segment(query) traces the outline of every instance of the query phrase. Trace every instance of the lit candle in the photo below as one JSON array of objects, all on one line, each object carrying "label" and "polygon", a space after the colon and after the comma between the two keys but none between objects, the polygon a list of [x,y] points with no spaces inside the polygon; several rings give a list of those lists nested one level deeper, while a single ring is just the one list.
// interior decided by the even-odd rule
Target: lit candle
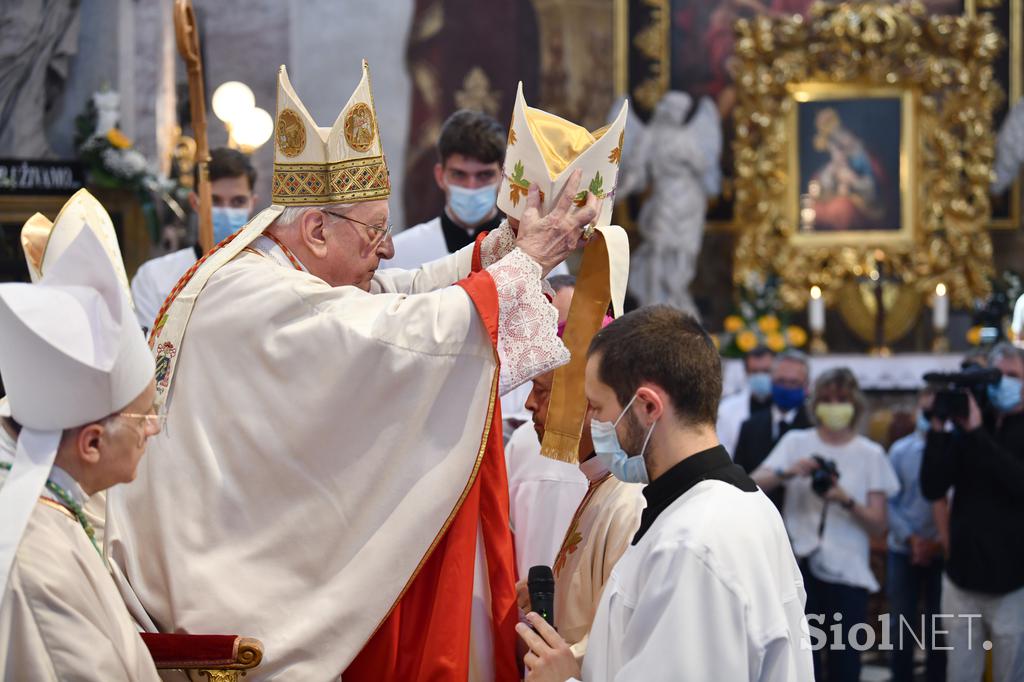
[{"label": "lit candle", "polygon": [[933,327],[938,330],[943,330],[947,328],[949,316],[949,299],[946,286],[942,283],[938,283],[936,287],[933,303]]},{"label": "lit candle", "polygon": [[810,298],[808,312],[808,322],[810,330],[814,333],[820,334],[824,332],[825,328],[825,304],[820,287],[814,285],[810,291]]}]

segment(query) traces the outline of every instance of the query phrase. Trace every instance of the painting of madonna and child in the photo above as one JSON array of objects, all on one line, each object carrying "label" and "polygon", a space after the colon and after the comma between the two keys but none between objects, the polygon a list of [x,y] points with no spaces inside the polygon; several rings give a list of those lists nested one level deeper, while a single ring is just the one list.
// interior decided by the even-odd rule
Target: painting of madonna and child
[{"label": "painting of madonna and child", "polygon": [[905,183],[910,178],[900,164],[909,162],[905,141],[907,136],[904,98],[898,93],[891,96],[816,98],[804,101],[797,94],[796,111],[796,149],[794,154],[798,172],[799,232],[803,235],[870,232],[895,233],[903,231],[905,197],[901,197],[901,177]]}]

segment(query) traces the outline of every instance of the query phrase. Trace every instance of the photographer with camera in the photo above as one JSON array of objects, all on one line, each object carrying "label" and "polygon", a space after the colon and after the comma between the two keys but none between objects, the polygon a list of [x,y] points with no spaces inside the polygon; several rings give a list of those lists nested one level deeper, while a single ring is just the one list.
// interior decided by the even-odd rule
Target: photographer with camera
[{"label": "photographer with camera", "polygon": [[921,488],[926,499],[941,500],[952,487],[949,551],[943,584],[942,612],[963,617],[947,618],[947,669],[950,682],[980,679],[985,663],[985,642],[991,642],[994,679],[998,681],[1024,680],[1024,407],[1022,403],[1024,359],[1019,349],[1002,342],[989,353],[989,365],[1002,373],[1001,378],[989,377],[983,382],[970,380],[969,373],[946,379],[946,388],[936,395],[921,466]]},{"label": "photographer with camera", "polygon": [[[867,405],[853,374],[844,367],[824,372],[815,383],[810,406],[817,428],[789,431],[751,477],[766,493],[783,484],[786,488],[783,517],[802,572],[807,593],[806,611],[811,626],[819,629],[825,640],[827,678],[822,675],[822,651],[813,652],[816,679],[853,682],[860,679],[860,652],[850,646],[850,628],[866,621],[868,594],[880,588],[870,568],[870,536],[883,536],[887,527],[887,498],[899,490],[898,480],[881,446],[856,433],[855,428]],[[836,630],[841,630],[841,638],[835,638]]]}]

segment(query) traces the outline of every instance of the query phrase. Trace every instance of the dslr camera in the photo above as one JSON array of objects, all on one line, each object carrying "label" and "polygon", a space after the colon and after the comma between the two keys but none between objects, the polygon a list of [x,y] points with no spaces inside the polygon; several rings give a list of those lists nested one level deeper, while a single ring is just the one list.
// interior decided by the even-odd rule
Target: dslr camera
[{"label": "dslr camera", "polygon": [[980,409],[984,411],[988,405],[987,387],[1001,382],[1002,374],[998,369],[984,368],[974,365],[969,365],[959,372],[949,373],[931,372],[923,376],[924,381],[937,386],[938,390],[935,395],[933,406],[925,415],[929,420],[934,416],[943,421],[949,420],[966,419],[969,414],[969,405],[968,396],[972,394]]},{"label": "dslr camera", "polygon": [[811,456],[820,466],[811,473],[811,485],[812,489],[817,495],[822,497],[835,485],[835,481],[839,478],[839,471],[836,463],[833,459],[828,459],[820,455],[816,454]]}]

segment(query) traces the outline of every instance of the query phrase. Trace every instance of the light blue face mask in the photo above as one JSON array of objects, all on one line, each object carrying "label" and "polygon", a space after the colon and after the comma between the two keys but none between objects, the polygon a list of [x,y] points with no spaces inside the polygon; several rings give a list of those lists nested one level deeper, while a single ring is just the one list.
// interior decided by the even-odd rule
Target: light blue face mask
[{"label": "light blue face mask", "polygon": [[748,385],[751,395],[758,398],[765,398],[772,395],[772,378],[770,373],[764,372],[756,372],[748,376]]},{"label": "light blue face mask", "polygon": [[499,184],[494,184],[473,189],[469,189],[449,184],[449,194],[448,205],[457,218],[467,225],[474,226],[482,222],[495,207]]},{"label": "light blue face mask", "polygon": [[924,433],[930,430],[931,426],[931,422],[927,419],[923,413],[919,412],[917,417],[916,428],[919,433]]},{"label": "light blue face mask", "polygon": [[636,398],[635,394],[615,422],[603,422],[595,419],[591,419],[591,434],[597,458],[615,477],[624,482],[646,484],[650,482],[644,458],[644,454],[656,423],[652,424],[646,435],[641,452],[635,456],[628,455],[622,448],[617,437],[616,427],[630,408]]},{"label": "light blue face mask", "polygon": [[211,210],[212,218],[214,244],[219,243],[242,227],[248,222],[249,216],[249,210],[244,208],[214,207]]},{"label": "light blue face mask", "polygon": [[1021,404],[1022,394],[1022,381],[1014,377],[1007,376],[1003,376],[998,384],[989,386],[987,390],[989,398],[995,408],[1001,412],[1009,412],[1015,409]]}]

